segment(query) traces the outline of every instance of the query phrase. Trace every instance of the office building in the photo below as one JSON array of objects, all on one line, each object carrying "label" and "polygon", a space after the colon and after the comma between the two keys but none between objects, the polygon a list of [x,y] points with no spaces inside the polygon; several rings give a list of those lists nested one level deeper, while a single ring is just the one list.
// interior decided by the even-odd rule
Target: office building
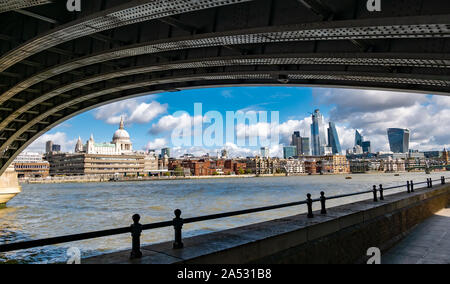
[{"label": "office building", "polygon": [[291,146],[295,146],[297,151],[295,156],[299,156],[298,157],[302,156],[306,156],[310,155],[310,139],[307,137],[302,137],[300,134],[300,132],[294,132],[294,134],[292,136]]},{"label": "office building", "polygon": [[59,152],[61,152],[61,145],[53,144],[53,141],[47,141],[46,144],[46,153]]},{"label": "office building", "polygon": [[363,144],[362,146],[363,141],[363,137],[358,130],[356,130],[355,135],[355,146],[361,146],[362,148]]},{"label": "office building", "polygon": [[387,130],[387,131],[390,148],[393,153],[408,153],[409,151],[410,131],[407,129],[391,128]]},{"label": "office building", "polygon": [[66,176],[89,175],[116,176],[133,176],[144,175],[146,163],[149,170],[153,170],[154,168],[151,161],[145,160],[145,155],[138,154],[122,155],[98,154],[76,153],[77,154],[61,153],[56,153],[52,154],[48,154],[46,158],[50,164],[50,176]]},{"label": "office building", "polygon": [[284,159],[287,159],[292,158],[297,156],[298,151],[296,146],[288,146],[283,148],[283,155]]},{"label": "office building", "polygon": [[333,154],[341,154],[342,150],[335,124],[332,122],[329,123],[328,134],[328,139],[329,145],[327,146],[331,148],[332,155]]},{"label": "office building", "polygon": [[316,109],[312,115],[311,134],[311,145],[312,155],[315,156],[321,156],[325,154],[325,147],[329,147],[328,146],[326,135],[327,132],[325,128],[325,124],[324,123],[322,113],[321,115],[320,110]]},{"label": "office building", "polygon": [[302,155],[302,137],[300,136],[300,132],[296,131],[292,136],[291,145],[292,146],[296,148],[296,154],[293,156],[298,156]]},{"label": "office building", "polygon": [[16,172],[19,178],[46,178],[49,174],[49,170],[50,166],[48,162],[43,160],[43,155],[36,153],[28,153],[26,152],[21,154],[14,160],[13,165]]},{"label": "office building", "polygon": [[306,156],[307,156],[311,155],[310,144],[310,138],[306,137],[302,137],[301,140],[302,149],[301,150],[301,155]]},{"label": "office building", "polygon": [[365,141],[363,142],[362,143],[362,149],[364,153],[371,153],[371,142],[369,141]]},{"label": "office building", "polygon": [[162,149],[161,150],[161,159],[163,159],[166,155],[169,159],[171,156],[171,149],[169,148],[164,148]]},{"label": "office building", "polygon": [[264,158],[269,158],[270,156],[270,151],[268,147],[261,147],[261,157]]}]

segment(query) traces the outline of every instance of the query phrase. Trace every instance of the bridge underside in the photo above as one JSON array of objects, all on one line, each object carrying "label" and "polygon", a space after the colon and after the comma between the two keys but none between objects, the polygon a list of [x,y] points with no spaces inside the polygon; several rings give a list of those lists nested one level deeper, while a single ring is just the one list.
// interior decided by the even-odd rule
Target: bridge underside
[{"label": "bridge underside", "polygon": [[0,157],[0,174],[17,155],[42,134],[68,118],[106,103],[151,93],[179,91],[183,89],[217,86],[259,85],[324,86],[396,90],[444,95],[450,94],[450,1],[435,0],[382,1],[382,12],[368,12],[365,0],[183,0],[107,0],[82,1],[82,12],[76,13],[66,11],[66,0],[11,0],[0,3]]}]

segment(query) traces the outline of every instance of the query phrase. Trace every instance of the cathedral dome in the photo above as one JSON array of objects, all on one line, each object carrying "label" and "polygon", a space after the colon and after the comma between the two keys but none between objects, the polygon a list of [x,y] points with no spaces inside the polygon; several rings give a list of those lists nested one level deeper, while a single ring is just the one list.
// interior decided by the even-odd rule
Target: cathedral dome
[{"label": "cathedral dome", "polygon": [[124,124],[123,117],[121,120],[119,129],[115,132],[113,137],[113,141],[123,140],[128,141],[130,140],[130,136],[128,132],[124,129]]},{"label": "cathedral dome", "polygon": [[130,135],[129,134],[126,130],[120,129],[118,130],[114,133],[113,140],[128,140],[130,139]]}]

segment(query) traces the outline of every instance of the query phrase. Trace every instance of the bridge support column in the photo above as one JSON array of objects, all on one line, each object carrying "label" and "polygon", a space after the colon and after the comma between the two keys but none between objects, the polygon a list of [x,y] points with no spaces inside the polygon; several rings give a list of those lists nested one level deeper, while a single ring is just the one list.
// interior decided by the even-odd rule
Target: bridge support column
[{"label": "bridge support column", "polygon": [[12,166],[6,170],[4,174],[0,176],[0,208],[6,206],[6,203],[16,196],[17,194],[21,192],[21,188],[18,181],[17,174]]}]

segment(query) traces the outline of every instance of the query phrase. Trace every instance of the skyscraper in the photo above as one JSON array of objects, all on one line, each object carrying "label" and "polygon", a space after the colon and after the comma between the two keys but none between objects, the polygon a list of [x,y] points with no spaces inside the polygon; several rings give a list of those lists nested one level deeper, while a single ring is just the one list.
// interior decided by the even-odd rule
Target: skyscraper
[{"label": "skyscraper", "polygon": [[332,153],[335,154],[341,154],[342,151],[338,135],[335,124],[333,122],[329,122],[328,135],[328,140],[329,144],[328,146],[332,148]]},{"label": "skyscraper", "polygon": [[355,146],[361,146],[362,148],[363,138],[363,137],[358,130],[356,130],[355,137]]},{"label": "skyscraper", "polygon": [[269,158],[270,154],[270,151],[268,147],[261,147],[261,157],[264,158]]},{"label": "skyscraper", "polygon": [[371,142],[369,141],[365,141],[363,142],[362,143],[362,148],[364,153],[371,153]]},{"label": "skyscraper", "polygon": [[302,137],[301,140],[301,144],[302,148],[301,151],[301,155],[303,155],[307,156],[311,155],[310,144],[310,138],[306,137]]},{"label": "skyscraper", "polygon": [[284,159],[288,159],[297,156],[297,148],[294,146],[288,146],[283,148],[283,155]]},{"label": "skyscraper", "polygon": [[162,149],[161,150],[161,158],[164,158],[165,155],[170,158],[171,156],[171,152],[170,148],[164,148]]},{"label": "skyscraper", "polygon": [[292,136],[291,146],[295,146],[296,148],[296,154],[293,156],[298,156],[302,155],[302,137],[300,136],[300,132],[296,131]]},{"label": "skyscraper", "polygon": [[311,141],[312,155],[316,156],[320,156],[324,155],[325,151],[325,146],[326,148],[328,144],[327,142],[325,125],[324,123],[322,114],[321,114],[319,109],[316,109],[312,115],[311,134]]},{"label": "skyscraper", "polygon": [[296,131],[292,136],[291,146],[295,146],[296,148],[296,155],[294,156],[299,156],[310,155],[310,139],[307,137],[302,137],[300,134],[300,132]]},{"label": "skyscraper", "polygon": [[408,153],[409,150],[410,132],[408,129],[406,129],[391,128],[387,130],[388,137],[391,151],[394,153]]},{"label": "skyscraper", "polygon": [[47,141],[46,144],[46,153],[51,153],[53,148],[53,141]]}]

